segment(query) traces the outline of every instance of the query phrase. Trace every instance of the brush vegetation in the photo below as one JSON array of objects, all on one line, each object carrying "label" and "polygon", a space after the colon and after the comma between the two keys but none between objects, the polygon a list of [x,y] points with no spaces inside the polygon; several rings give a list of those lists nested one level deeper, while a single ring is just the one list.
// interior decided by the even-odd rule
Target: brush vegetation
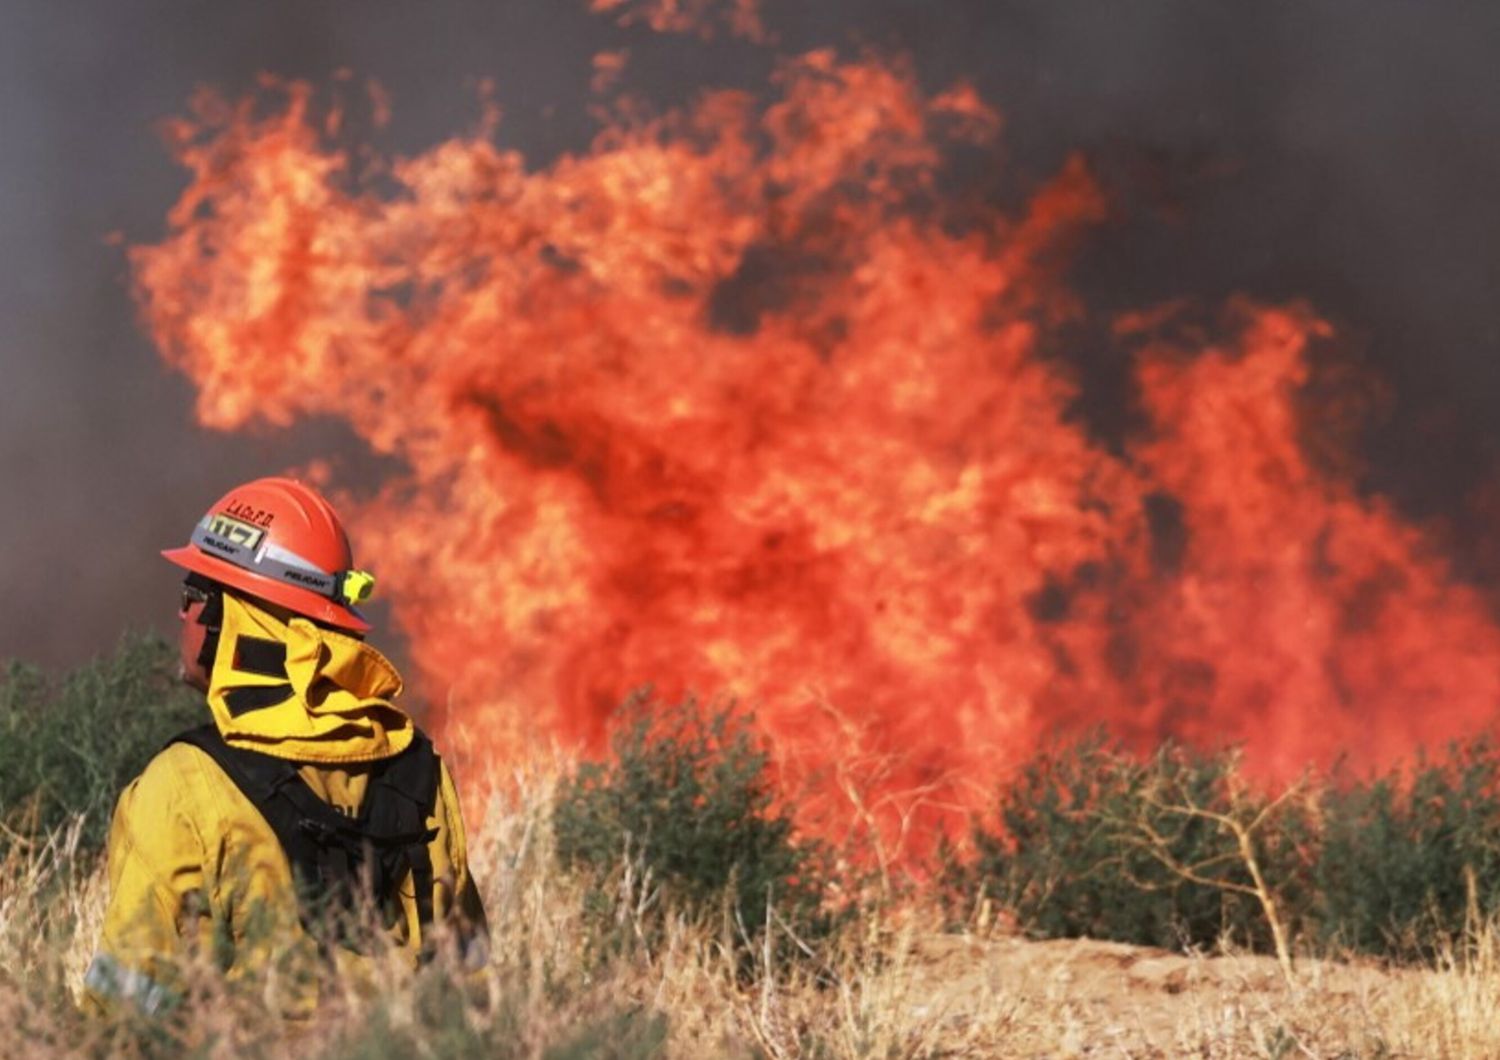
[{"label": "brush vegetation", "polygon": [[1095,735],[1035,756],[998,797],[992,822],[973,827],[971,857],[947,854],[943,877],[951,908],[960,916],[985,901],[1006,911],[1024,932],[1037,937],[1089,937],[1164,948],[1208,950],[1228,940],[1253,951],[1274,952],[1277,930],[1322,950],[1350,951],[1403,962],[1422,961],[1465,937],[1476,923],[1500,916],[1500,755],[1486,739],[1451,748],[1439,759],[1421,757],[1403,774],[1302,780],[1273,790],[1247,781],[1235,750],[1206,753],[1169,743],[1144,760]]},{"label": "brush vegetation", "polygon": [[[114,655],[57,680],[13,664],[0,683],[0,822],[0,1053],[38,1056],[611,1057],[878,1057],[1127,1055],[1131,1056],[1500,1056],[1492,999],[1500,988],[1500,817],[1494,749],[1480,742],[1414,765],[1404,777],[1303,782],[1270,792],[1245,781],[1237,756],[1169,747],[1141,759],[1096,736],[1039,754],[925,882],[840,910],[831,873],[829,851],[800,842],[771,799],[764,753],[734,712],[633,701],[607,756],[594,763],[533,762],[481,806],[471,802],[472,860],[491,917],[493,962],[482,971],[464,970],[445,954],[414,973],[393,954],[357,983],[329,977],[320,967],[276,971],[322,977],[325,1002],[311,1020],[274,1020],[276,976],[233,978],[185,956],[186,996],[163,1018],[81,1015],[74,996],[93,949],[106,895],[99,846],[113,796],[173,733],[197,721],[201,706],[171,684],[170,650],[158,640],[132,638]],[[1284,946],[1296,972],[1283,978],[1272,956]]]},{"label": "brush vegetation", "polygon": [[203,720],[202,698],[178,682],[175,651],[157,636],[128,636],[113,655],[93,662],[57,679],[19,662],[0,663],[0,826],[0,852],[18,836],[50,833],[80,818],[78,842],[85,853],[102,848],[113,803],[122,788],[173,735]]},{"label": "brush vegetation", "polygon": [[584,763],[560,782],[551,821],[559,866],[593,883],[587,908],[600,928],[615,920],[620,901],[633,906],[632,932],[613,941],[631,943],[660,937],[667,917],[688,917],[717,932],[727,947],[753,954],[769,933],[779,931],[792,957],[829,931],[833,919],[826,905],[829,881],[825,852],[815,844],[794,841],[792,819],[774,809],[766,752],[755,743],[749,719],[736,714],[731,706],[707,711],[692,699],[676,705],[658,703],[643,694],[625,703],[609,759]]}]

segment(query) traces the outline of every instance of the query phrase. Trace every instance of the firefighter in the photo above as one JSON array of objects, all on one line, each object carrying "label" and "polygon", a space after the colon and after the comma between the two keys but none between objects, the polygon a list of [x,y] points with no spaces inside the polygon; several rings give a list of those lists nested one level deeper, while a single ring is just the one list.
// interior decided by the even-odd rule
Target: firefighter
[{"label": "firefighter", "polygon": [[[375,943],[368,926],[419,963],[446,939],[470,966],[484,963],[485,919],[467,863],[464,828],[453,780],[429,741],[395,702],[403,682],[390,662],[362,639],[370,627],[356,608],[373,591],[373,577],[354,567],[347,536],[332,506],[312,488],[288,478],[263,478],[230,491],[196,524],[188,544],[162,554],[186,572],[180,608],[181,671],[186,683],[204,693],[211,721],[171,741],[119,797],[108,839],[109,900],[98,949],[85,976],[86,995],[96,1008],[128,1003],[147,1013],[160,1012],[180,994],[182,961],[209,954],[233,977],[249,977],[290,954],[315,954],[321,966],[356,967]],[[305,1014],[316,1001],[306,989],[276,1002],[289,1014]]]}]

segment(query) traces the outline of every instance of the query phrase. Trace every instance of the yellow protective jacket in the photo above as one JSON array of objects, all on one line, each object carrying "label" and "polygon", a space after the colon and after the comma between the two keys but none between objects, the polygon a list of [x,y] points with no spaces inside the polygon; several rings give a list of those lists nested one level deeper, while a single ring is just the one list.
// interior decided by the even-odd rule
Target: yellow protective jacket
[{"label": "yellow protective jacket", "polygon": [[[126,1001],[147,1012],[159,1011],[180,991],[183,962],[211,961],[233,977],[248,978],[316,953],[317,947],[303,932],[290,866],[277,837],[255,806],[204,751],[178,742],[159,753],[119,797],[108,839],[109,901],[98,947],[85,979],[86,996],[94,1009]],[[250,601],[225,593],[223,625],[208,692],[209,709],[225,743],[296,762],[300,776],[320,798],[352,816],[364,800],[371,763],[398,754],[410,744],[415,730],[409,718],[391,702],[401,689],[400,677],[384,657],[361,641],[294,617],[287,624]],[[434,812],[426,823],[436,833],[431,840],[433,933],[448,932],[470,964],[483,962],[487,941],[483,910],[468,870],[464,827],[452,778],[443,765]],[[389,938],[415,961],[424,941],[410,872],[387,908],[378,912]],[[316,981],[267,975],[282,993],[268,1000],[287,1015],[307,1014],[317,999]],[[258,641],[285,645],[285,674],[269,673],[263,662],[247,670],[245,659],[258,653],[238,649]],[[339,950],[331,955],[339,973],[358,977],[363,957]]]}]

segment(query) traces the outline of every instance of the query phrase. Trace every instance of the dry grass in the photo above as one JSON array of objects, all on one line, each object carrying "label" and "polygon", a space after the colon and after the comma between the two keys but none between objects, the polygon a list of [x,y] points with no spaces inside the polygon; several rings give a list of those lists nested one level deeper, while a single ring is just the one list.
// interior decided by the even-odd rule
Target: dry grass
[{"label": "dry grass", "polygon": [[493,800],[475,831],[473,857],[492,921],[493,962],[477,976],[436,968],[413,976],[394,961],[378,963],[369,983],[333,982],[315,1019],[297,1022],[266,1017],[265,1002],[283,987],[274,978],[249,986],[201,970],[178,1013],[164,1024],[84,1018],[71,997],[91,953],[104,899],[102,871],[76,854],[77,826],[13,854],[0,865],[0,1055],[329,1056],[706,1057],[1489,1057],[1500,1056],[1500,1023],[1492,1017],[1500,986],[1500,929],[1477,923],[1462,951],[1447,950],[1426,968],[1399,970],[1302,957],[1295,986],[1283,982],[1273,959],[1248,955],[1190,956],[1089,941],[1028,942],[1003,935],[946,934],[921,902],[871,907],[804,959],[775,961],[768,946],[749,970],[712,929],[677,918],[662,932],[641,932],[637,912],[648,889],[622,877],[615,924],[604,934],[584,918],[583,883],[555,870],[548,824],[552,786],[533,776],[510,798]]}]

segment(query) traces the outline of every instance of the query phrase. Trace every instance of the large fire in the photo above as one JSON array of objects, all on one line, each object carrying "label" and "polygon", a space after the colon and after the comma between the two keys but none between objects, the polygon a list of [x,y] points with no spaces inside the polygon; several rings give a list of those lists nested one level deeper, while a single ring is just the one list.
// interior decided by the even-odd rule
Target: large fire
[{"label": "large fire", "polygon": [[919,851],[941,825],[985,804],[1008,770],[1052,730],[1103,724],[1143,744],[1167,736],[1243,744],[1256,767],[1275,776],[1342,755],[1373,765],[1486,725],[1500,697],[1500,631],[1481,599],[1385,501],[1360,495],[1304,446],[1309,366],[1329,328],[1304,307],[1229,306],[1215,332],[1196,336],[1164,312],[1119,321],[1148,425],[1123,452],[1103,445],[1068,412],[1076,392],[1064,367],[1040,352],[1079,308],[1058,275],[1061,252],[1105,207],[1084,163],[1071,162],[1018,213],[952,201],[941,172],[949,148],[997,138],[999,118],[966,87],[927,98],[898,64],[813,53],[783,65],[771,104],[723,91],[664,118],[621,117],[586,153],[539,168],[495,145],[491,127],[360,173],[297,87],[275,111],[205,101],[175,129],[175,148],[192,175],[162,243],[132,252],[143,312],[164,355],[196,383],[201,422],[224,430],[334,415],[405,469],[372,498],[345,500],[361,553],[375,565],[442,727],[462,726],[481,752],[503,762],[537,739],[592,746],[626,693],[650,682],[662,697],[731,695],[754,710],[805,825],[829,837],[877,843],[884,858]]}]

